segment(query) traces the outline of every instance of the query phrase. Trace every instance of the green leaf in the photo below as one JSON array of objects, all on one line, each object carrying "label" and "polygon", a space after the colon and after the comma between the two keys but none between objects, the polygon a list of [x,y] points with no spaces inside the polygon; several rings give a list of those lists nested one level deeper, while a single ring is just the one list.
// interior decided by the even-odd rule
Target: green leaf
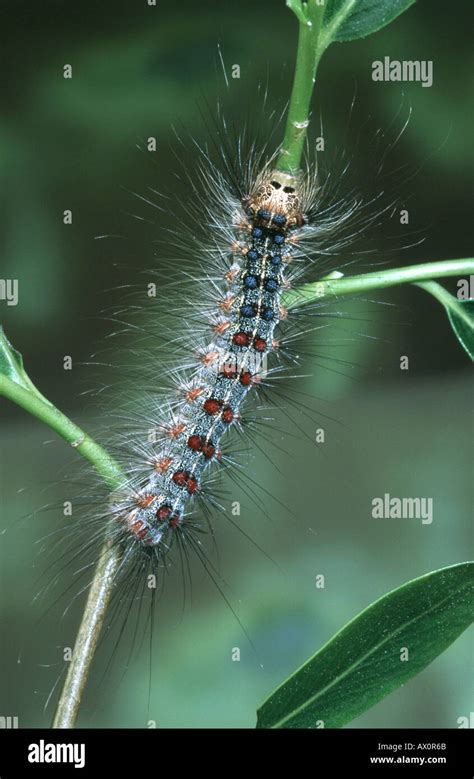
[{"label": "green leaf", "polygon": [[474,361],[474,300],[466,300],[462,301],[458,301],[458,305],[462,307],[467,316],[461,317],[459,312],[447,307],[448,317],[452,327],[459,341],[472,360]]},{"label": "green leaf", "polygon": [[[49,400],[43,396],[28,376],[23,364],[23,358],[20,352],[15,349],[9,341],[2,326],[0,324],[0,384],[3,375],[10,382],[18,385],[49,406],[53,407]],[[3,388],[1,394],[7,394]],[[19,401],[11,397],[12,399]]]},{"label": "green leaf", "polygon": [[414,4],[415,0],[328,0],[323,22],[323,27],[327,32],[327,45],[332,41],[347,41],[365,37],[387,25],[407,9]]},{"label": "green leaf", "polygon": [[16,383],[29,390],[35,389],[24,368],[22,355],[12,346],[7,337],[2,326],[0,326],[0,374],[4,375]]},{"label": "green leaf", "polygon": [[[406,583],[378,600],[360,613],[276,690],[263,704],[258,711],[257,728],[316,728],[321,721],[326,728],[342,726],[362,713],[423,669],[448,647],[466,629],[473,619],[474,562],[467,562],[432,572]],[[400,659],[404,647],[408,652],[408,660]]]},{"label": "green leaf", "polygon": [[414,284],[425,290],[439,301],[444,307],[446,311],[451,325],[459,341],[472,360],[474,360],[474,300],[470,299],[460,299],[454,296],[438,283],[433,281],[421,281]]}]

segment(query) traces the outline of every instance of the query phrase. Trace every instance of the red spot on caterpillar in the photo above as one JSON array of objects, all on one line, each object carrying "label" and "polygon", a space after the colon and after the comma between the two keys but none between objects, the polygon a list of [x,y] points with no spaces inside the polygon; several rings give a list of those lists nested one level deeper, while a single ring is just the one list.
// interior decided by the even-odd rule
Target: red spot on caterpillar
[{"label": "red spot on caterpillar", "polygon": [[218,413],[222,405],[222,401],[215,399],[211,398],[204,401],[203,408],[206,413],[210,415],[214,415]]},{"label": "red spot on caterpillar", "polygon": [[188,493],[193,494],[199,489],[199,486],[197,481],[194,477],[190,476],[187,480],[186,482],[186,486]]},{"label": "red spot on caterpillar", "polygon": [[265,351],[266,349],[266,341],[263,339],[258,337],[254,339],[254,341],[253,345],[256,351],[261,352]]},{"label": "red spot on caterpillar", "polygon": [[234,415],[233,411],[231,407],[228,406],[223,410],[222,415],[222,419],[224,423],[228,424],[233,421]]},{"label": "red spot on caterpillar", "polygon": [[172,479],[174,483],[181,487],[186,487],[188,493],[193,494],[199,489],[199,485],[195,477],[191,476],[188,471],[176,471],[173,475]]},{"label": "red spot on caterpillar", "polygon": [[160,473],[165,473],[169,468],[172,463],[172,457],[164,457],[155,461],[154,466],[155,470]]},{"label": "red spot on caterpillar", "polygon": [[251,385],[253,380],[252,378],[252,374],[248,371],[243,371],[240,375],[240,383],[244,386],[249,386]]},{"label": "red spot on caterpillar", "polygon": [[206,440],[205,436],[193,435],[188,438],[188,446],[194,451],[201,451],[206,459],[209,459],[213,457],[215,453],[215,448],[210,442]]},{"label": "red spot on caterpillar", "polygon": [[144,539],[148,533],[148,529],[143,521],[139,520],[130,524],[129,520],[129,528],[132,533],[137,536],[140,540],[144,540]]},{"label": "red spot on caterpillar", "polygon": [[176,514],[170,519],[169,524],[170,527],[174,527],[177,526],[180,521],[180,516],[177,514]]},{"label": "red spot on caterpillar", "polygon": [[199,451],[202,448],[201,439],[199,435],[191,435],[188,439],[187,443],[188,447],[195,451]]},{"label": "red spot on caterpillar", "polygon": [[224,365],[224,366],[221,371],[221,375],[225,378],[229,379],[233,379],[236,378],[236,373],[237,375],[236,369],[234,365]]},{"label": "red spot on caterpillar", "polygon": [[167,505],[163,505],[157,510],[156,515],[157,519],[161,521],[165,521],[169,516],[171,512],[171,507]]},{"label": "red spot on caterpillar", "polygon": [[187,477],[187,476],[186,472],[182,471],[177,471],[173,474],[172,479],[172,481],[178,486],[182,487],[186,485]]},{"label": "red spot on caterpillar", "polygon": [[202,451],[206,459],[210,459],[214,456],[215,452],[215,448],[212,444],[208,443],[204,443],[202,446]]},{"label": "red spot on caterpillar", "polygon": [[241,331],[233,335],[233,343],[239,346],[247,346],[249,342],[249,335],[246,333]]}]

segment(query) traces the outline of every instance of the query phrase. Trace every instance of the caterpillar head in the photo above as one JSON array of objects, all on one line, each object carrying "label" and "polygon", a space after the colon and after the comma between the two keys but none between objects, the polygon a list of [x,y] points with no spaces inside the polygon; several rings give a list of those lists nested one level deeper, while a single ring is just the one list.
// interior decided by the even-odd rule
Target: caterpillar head
[{"label": "caterpillar head", "polygon": [[301,227],[306,221],[301,209],[301,200],[299,192],[298,180],[293,176],[281,172],[274,171],[266,174],[264,178],[257,182],[254,192],[248,197],[243,199],[243,206],[251,216],[260,218],[279,227]]}]

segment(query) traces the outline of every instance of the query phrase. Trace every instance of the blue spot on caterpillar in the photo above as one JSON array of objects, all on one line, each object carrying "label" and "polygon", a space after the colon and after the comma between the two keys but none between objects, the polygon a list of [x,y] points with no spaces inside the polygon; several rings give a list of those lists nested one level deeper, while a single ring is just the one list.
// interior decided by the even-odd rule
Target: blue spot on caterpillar
[{"label": "blue spot on caterpillar", "polygon": [[247,275],[244,279],[244,286],[249,289],[256,289],[258,286],[259,282],[258,278],[254,275],[250,274],[251,275]]},{"label": "blue spot on caterpillar", "polygon": [[[274,292],[278,287],[278,281],[274,278],[269,278],[264,281],[264,286],[267,291]],[[271,263],[274,264],[276,263]]]},{"label": "blue spot on caterpillar", "polygon": [[272,308],[267,307],[262,310],[261,314],[262,318],[266,321],[270,321],[274,319],[274,312]]}]

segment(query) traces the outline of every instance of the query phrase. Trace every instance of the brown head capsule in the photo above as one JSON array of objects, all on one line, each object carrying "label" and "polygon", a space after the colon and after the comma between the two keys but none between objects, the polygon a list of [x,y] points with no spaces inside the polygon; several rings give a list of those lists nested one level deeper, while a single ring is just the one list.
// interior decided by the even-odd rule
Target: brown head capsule
[{"label": "brown head capsule", "polygon": [[283,229],[290,227],[301,227],[305,221],[301,208],[301,202],[299,192],[298,180],[295,176],[277,171],[273,171],[258,182],[255,191],[248,197],[244,199],[243,204],[245,208],[250,209],[255,216],[272,227]]}]

